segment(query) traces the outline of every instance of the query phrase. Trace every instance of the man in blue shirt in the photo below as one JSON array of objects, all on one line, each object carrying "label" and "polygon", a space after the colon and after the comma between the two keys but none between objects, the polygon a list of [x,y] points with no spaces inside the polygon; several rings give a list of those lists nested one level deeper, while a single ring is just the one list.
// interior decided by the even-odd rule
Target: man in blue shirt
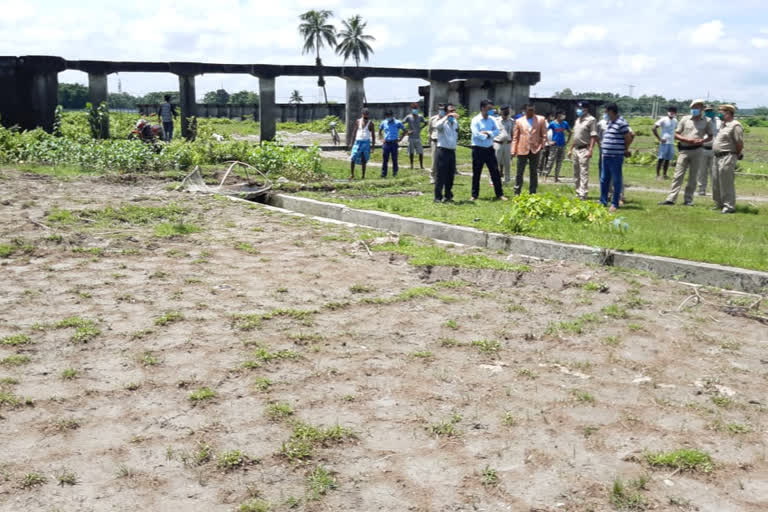
[{"label": "man in blue shirt", "polygon": [[614,103],[610,103],[605,106],[606,114],[606,127],[602,140],[601,147],[602,165],[600,171],[600,203],[606,207],[608,203],[608,191],[613,181],[613,197],[611,203],[610,211],[614,213],[619,207],[619,203],[623,186],[622,166],[624,157],[630,155],[629,147],[633,140],[628,123],[619,115],[618,106]]},{"label": "man in blue shirt", "polygon": [[565,119],[565,111],[557,111],[555,120],[549,124],[548,129],[552,131],[552,140],[554,144],[550,148],[549,154],[547,160],[545,176],[547,177],[550,175],[553,165],[555,166],[555,183],[559,182],[560,170],[565,156],[567,143],[569,142],[572,134],[570,126]]},{"label": "man in blue shirt", "polygon": [[486,99],[481,101],[479,114],[472,119],[471,123],[472,165],[472,184],[471,201],[477,200],[479,193],[479,187],[483,166],[487,166],[493,183],[496,199],[506,201],[503,191],[493,144],[493,140],[500,132],[496,121],[491,117],[494,113],[493,105],[491,100]]},{"label": "man in blue shirt", "polygon": [[[399,120],[395,119],[392,109],[385,111],[386,119],[380,124],[379,133],[383,138],[382,153],[383,159],[381,177],[386,179],[388,170],[388,163],[391,155],[392,161],[392,176],[396,177],[398,170],[398,144],[405,134],[405,125]],[[403,134],[399,134],[402,130]]]},{"label": "man in blue shirt", "polygon": [[437,133],[437,146],[435,155],[437,172],[434,196],[434,202],[453,202],[452,188],[456,169],[456,158],[455,151],[457,143],[459,126],[457,121],[458,117],[455,106],[449,103],[445,106],[446,114],[435,122],[435,129]]}]

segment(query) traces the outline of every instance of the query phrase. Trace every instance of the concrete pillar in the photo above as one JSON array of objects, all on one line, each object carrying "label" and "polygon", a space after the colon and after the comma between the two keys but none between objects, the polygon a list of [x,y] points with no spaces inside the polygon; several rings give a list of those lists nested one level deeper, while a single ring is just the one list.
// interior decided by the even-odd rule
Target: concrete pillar
[{"label": "concrete pillar", "polygon": [[180,101],[180,106],[181,126],[182,136],[188,140],[192,139],[194,135],[191,128],[191,118],[197,116],[197,107],[195,95],[195,75],[179,75]]},{"label": "concrete pillar", "polygon": [[346,143],[349,148],[353,145],[356,134],[355,121],[360,117],[364,102],[365,95],[364,84],[364,80],[360,79],[346,78],[346,93],[345,97],[346,103],[345,120],[346,128]]},{"label": "concrete pillar", "polygon": [[510,101],[514,110],[518,110],[520,106],[529,102],[530,98],[530,85],[517,83],[513,83],[512,88],[512,93]]},{"label": "concrete pillar", "polygon": [[441,103],[447,103],[449,98],[449,92],[450,86],[449,82],[430,80],[429,103],[429,108],[428,115],[430,116],[436,114],[438,110],[437,105]]},{"label": "concrete pillar", "polygon": [[16,57],[0,57],[0,121],[3,126],[9,127],[19,122],[19,108],[22,104],[22,100],[18,97],[17,70],[17,61]]},{"label": "concrete pillar", "polygon": [[270,141],[274,140],[276,134],[275,101],[275,77],[259,77],[259,87],[260,101],[259,106],[260,128],[260,137],[261,141]]},{"label": "concrete pillar", "polygon": [[22,128],[28,129],[32,129],[36,127],[42,127],[46,132],[51,132],[53,128],[55,110],[58,103],[58,72],[43,72],[36,73],[31,77],[30,100],[29,106],[31,116],[27,117],[27,123],[22,124]]},{"label": "concrete pillar", "polygon": [[[98,108],[102,102],[106,103],[108,99],[108,90],[107,73],[88,73],[89,95],[89,100],[94,108]],[[101,139],[105,139],[109,138],[109,120],[107,117],[106,123],[102,128]]]}]

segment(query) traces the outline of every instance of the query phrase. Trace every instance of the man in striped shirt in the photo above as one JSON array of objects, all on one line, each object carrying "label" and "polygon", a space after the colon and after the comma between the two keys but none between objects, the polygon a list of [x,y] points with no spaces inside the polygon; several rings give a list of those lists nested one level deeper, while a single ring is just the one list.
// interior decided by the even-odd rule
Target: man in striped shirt
[{"label": "man in striped shirt", "polygon": [[623,182],[622,166],[624,157],[630,154],[629,150],[632,140],[628,123],[619,115],[618,106],[614,103],[610,103],[605,107],[606,113],[606,127],[603,137],[601,147],[602,165],[600,171],[600,203],[607,207],[609,188],[613,182],[613,194],[610,211],[614,212],[619,208],[619,204]]}]

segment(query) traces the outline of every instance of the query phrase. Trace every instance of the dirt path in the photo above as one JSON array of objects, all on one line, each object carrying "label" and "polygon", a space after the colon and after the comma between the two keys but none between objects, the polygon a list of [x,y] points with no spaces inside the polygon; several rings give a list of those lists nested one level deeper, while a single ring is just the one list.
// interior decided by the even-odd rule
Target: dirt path
[{"label": "dirt path", "polygon": [[[745,306],[754,299],[705,290],[699,305],[690,286],[632,274],[558,262],[536,263],[527,273],[411,265],[398,253],[369,251],[357,240],[380,235],[271,211],[265,207],[169,192],[153,183],[112,183],[107,179],[60,180],[0,170],[4,193],[0,210],[0,275],[0,511],[198,510],[203,511],[603,511],[632,502],[640,509],[758,512],[768,508],[766,441],[768,370],[766,325],[722,312],[727,301]],[[700,471],[650,466],[646,454],[680,449],[698,450],[712,457],[713,467],[698,465]],[[625,483],[624,492],[612,491],[616,477]],[[449,251],[488,255],[467,247]]]}]

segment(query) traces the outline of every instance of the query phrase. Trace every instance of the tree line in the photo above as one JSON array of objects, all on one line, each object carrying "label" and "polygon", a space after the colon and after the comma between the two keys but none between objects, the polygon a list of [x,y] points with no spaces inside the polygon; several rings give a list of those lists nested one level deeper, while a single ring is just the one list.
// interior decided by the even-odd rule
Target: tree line
[{"label": "tree line", "polygon": [[[171,103],[179,104],[179,91],[154,91],[143,95],[135,96],[125,92],[119,93],[109,93],[107,102],[111,109],[135,109],[137,104],[158,104],[163,102],[166,94],[171,96]],[[259,105],[259,96],[257,92],[244,90],[230,94],[224,89],[220,89],[207,92],[203,97],[202,103],[211,104],[252,105]],[[88,100],[88,87],[81,84],[61,83],[58,90],[58,104],[65,109],[84,109]]]}]

